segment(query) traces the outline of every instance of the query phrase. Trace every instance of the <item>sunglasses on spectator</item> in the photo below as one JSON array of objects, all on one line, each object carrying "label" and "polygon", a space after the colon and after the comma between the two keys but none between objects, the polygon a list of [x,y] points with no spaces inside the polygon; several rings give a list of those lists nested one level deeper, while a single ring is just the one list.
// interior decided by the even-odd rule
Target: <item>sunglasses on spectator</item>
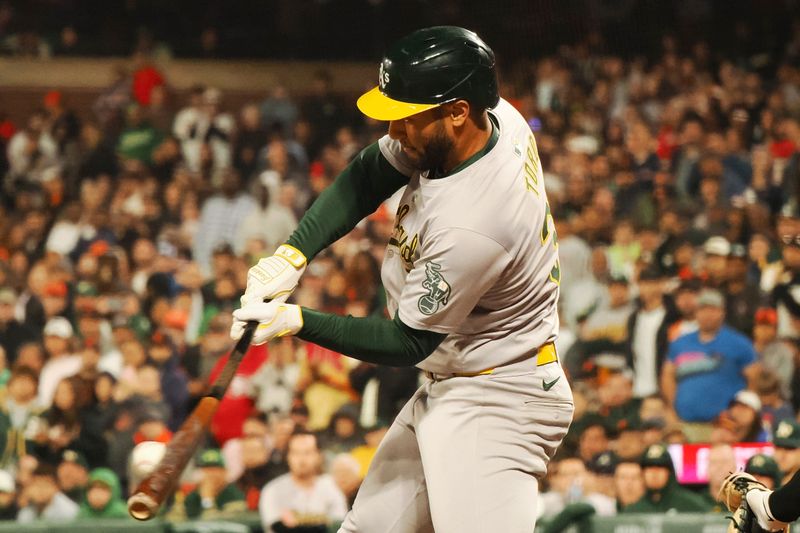
[{"label": "sunglasses on spectator", "polygon": [[781,238],[782,243],[786,246],[791,246],[800,248],[800,235],[782,235]]}]

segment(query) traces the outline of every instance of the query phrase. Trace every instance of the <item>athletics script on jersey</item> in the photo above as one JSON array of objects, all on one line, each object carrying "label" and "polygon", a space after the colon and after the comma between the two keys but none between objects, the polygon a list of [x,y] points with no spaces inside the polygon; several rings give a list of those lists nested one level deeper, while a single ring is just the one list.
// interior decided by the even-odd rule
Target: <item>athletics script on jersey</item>
[{"label": "athletics script on jersey", "polygon": [[422,283],[423,288],[427,290],[428,294],[421,296],[418,302],[418,307],[421,312],[426,315],[432,315],[438,310],[440,305],[446,305],[451,292],[451,287],[441,274],[441,265],[428,261],[425,266],[426,278]]},{"label": "athletics script on jersey", "polygon": [[403,204],[398,209],[396,215],[396,220],[392,234],[389,240],[389,245],[397,247],[400,255],[404,262],[405,271],[409,273],[413,266],[414,258],[419,240],[418,234],[414,234],[410,239],[406,230],[401,223],[410,210],[409,204]]}]

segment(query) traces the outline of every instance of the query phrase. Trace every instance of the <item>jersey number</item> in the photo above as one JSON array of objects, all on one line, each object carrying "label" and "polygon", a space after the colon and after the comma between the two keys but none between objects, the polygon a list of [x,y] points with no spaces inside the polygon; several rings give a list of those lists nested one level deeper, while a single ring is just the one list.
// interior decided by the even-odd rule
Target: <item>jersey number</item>
[{"label": "jersey number", "polygon": [[[558,248],[558,240],[554,221],[549,204],[549,202],[546,202],[546,209],[544,221],[541,233],[541,242],[542,246],[546,245],[548,238],[551,233],[551,225],[552,227],[552,245],[556,251]],[[549,277],[551,281],[560,286],[561,275],[560,270],[560,263],[557,256],[555,263],[551,270]]]}]

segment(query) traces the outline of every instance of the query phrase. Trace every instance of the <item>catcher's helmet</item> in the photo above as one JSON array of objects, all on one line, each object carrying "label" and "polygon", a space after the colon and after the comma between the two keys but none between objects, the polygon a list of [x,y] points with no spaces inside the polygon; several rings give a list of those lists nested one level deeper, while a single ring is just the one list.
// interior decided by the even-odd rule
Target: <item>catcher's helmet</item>
[{"label": "catcher's helmet", "polygon": [[480,108],[492,108],[499,102],[494,53],[474,32],[455,26],[436,26],[415,31],[396,42],[384,56],[379,69],[379,85],[358,98],[357,106],[365,115],[378,120],[398,120],[457,99],[463,99]]}]

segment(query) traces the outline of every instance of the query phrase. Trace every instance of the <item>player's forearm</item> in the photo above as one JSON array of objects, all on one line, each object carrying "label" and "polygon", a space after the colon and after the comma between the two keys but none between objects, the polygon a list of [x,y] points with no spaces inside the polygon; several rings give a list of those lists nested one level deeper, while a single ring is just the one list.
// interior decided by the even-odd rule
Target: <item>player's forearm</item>
[{"label": "player's forearm", "polygon": [[381,153],[377,143],[373,143],[362,151],[336,179],[332,185],[322,192],[303,217],[297,228],[286,242],[301,251],[309,261],[320,251],[350,231],[361,219],[375,211],[380,204],[393,193],[408,182],[408,178],[395,169]]},{"label": "player's forearm", "polygon": [[447,335],[410,328],[396,318],[392,320],[376,317],[357,318],[349,316],[341,316],[302,308],[303,328],[295,335],[302,339],[363,361],[390,366],[411,366],[417,364],[433,352]]}]

